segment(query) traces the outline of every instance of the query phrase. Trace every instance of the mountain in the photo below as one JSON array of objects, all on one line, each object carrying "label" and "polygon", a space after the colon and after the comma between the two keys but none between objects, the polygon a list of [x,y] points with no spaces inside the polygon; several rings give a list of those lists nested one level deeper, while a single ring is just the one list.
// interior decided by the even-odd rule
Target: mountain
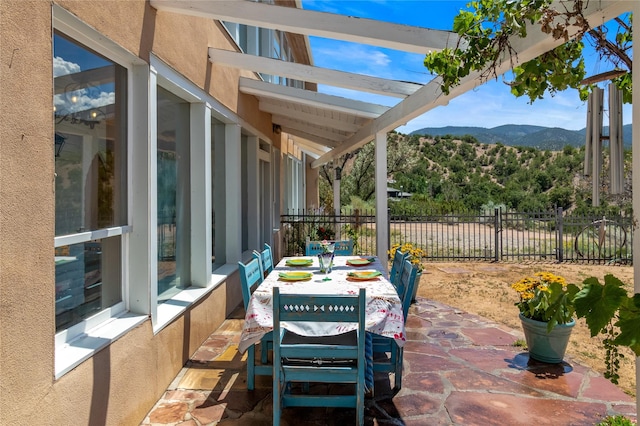
[{"label": "mountain", "polygon": [[[544,150],[560,150],[567,145],[578,147],[584,145],[585,141],[586,129],[574,131],[560,128],[528,125],[517,125],[509,124],[491,128],[456,126],[449,126],[437,128],[423,128],[410,133],[413,135],[443,136],[447,135],[456,136],[471,136],[483,143],[502,143],[503,145],[514,146],[532,147]],[[623,126],[623,133],[624,147],[631,148],[632,126],[628,124]],[[604,134],[608,134],[608,127],[604,127]]]}]

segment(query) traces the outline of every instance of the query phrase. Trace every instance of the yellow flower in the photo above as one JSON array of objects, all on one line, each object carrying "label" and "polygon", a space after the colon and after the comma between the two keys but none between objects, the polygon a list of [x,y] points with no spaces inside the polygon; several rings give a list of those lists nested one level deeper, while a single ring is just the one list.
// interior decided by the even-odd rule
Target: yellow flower
[{"label": "yellow flower", "polygon": [[[553,314],[556,309],[561,309],[562,315],[566,316],[565,320],[568,322],[573,314],[572,299],[562,298],[558,299],[559,295],[558,292],[567,294],[567,283],[564,277],[548,272],[544,271],[534,273],[533,276],[525,277],[514,283],[510,286],[518,293],[520,301],[516,304],[522,314],[529,318],[543,321],[547,321]],[[558,308],[555,304],[550,301],[561,300],[562,307]]]},{"label": "yellow flower", "polygon": [[412,243],[406,242],[402,244],[397,243],[393,244],[388,252],[391,259],[393,259],[397,250],[400,250],[402,253],[409,254],[408,260],[415,266],[418,271],[422,271],[423,267],[422,264],[422,260],[426,255],[426,251],[419,247],[415,246]]}]

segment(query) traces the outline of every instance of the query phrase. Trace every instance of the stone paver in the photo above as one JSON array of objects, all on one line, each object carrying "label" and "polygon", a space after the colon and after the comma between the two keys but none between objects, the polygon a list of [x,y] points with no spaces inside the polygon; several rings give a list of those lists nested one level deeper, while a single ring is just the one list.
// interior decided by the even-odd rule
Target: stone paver
[{"label": "stone paver", "polygon": [[[375,395],[365,400],[365,425],[439,426],[444,425],[595,425],[606,415],[622,414],[636,419],[635,400],[598,374],[569,359],[560,364],[552,365],[529,360],[527,353],[511,344],[523,336],[520,330],[513,330],[443,304],[418,297],[407,320],[407,341],[404,351],[403,388],[399,391],[392,390],[393,375],[376,374]],[[271,424],[272,408],[271,378],[264,376],[256,376],[256,390],[246,390],[246,356],[237,352],[242,313],[235,313],[203,343],[143,421],[140,426],[179,425],[183,426],[244,425],[259,426]],[[355,410],[323,408],[285,408],[281,420],[282,426],[355,425]]]}]

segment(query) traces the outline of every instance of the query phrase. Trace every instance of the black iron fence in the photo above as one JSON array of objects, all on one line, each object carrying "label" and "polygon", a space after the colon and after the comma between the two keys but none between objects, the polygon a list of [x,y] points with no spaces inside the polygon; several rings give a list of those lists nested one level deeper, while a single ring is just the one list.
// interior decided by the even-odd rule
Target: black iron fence
[{"label": "black iron fence", "polygon": [[[623,216],[611,217],[598,217],[565,214],[562,209],[542,212],[508,212],[497,209],[489,213],[439,214],[435,213],[413,214],[390,214],[387,226],[389,245],[409,243],[425,250],[425,261],[440,261],[470,260],[479,261],[534,261],[612,263],[632,264],[632,218]],[[281,217],[283,232],[283,255],[288,256],[303,255],[306,240],[339,239],[353,239],[356,255],[371,255],[376,253],[376,225],[374,212],[362,212],[356,211],[352,214],[337,216],[314,210],[293,211]]]}]

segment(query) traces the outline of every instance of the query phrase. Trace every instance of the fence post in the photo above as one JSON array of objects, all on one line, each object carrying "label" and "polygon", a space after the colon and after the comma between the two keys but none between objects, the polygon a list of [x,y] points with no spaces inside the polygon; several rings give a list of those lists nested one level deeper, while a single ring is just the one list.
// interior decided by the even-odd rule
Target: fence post
[{"label": "fence post", "polygon": [[499,249],[501,247],[499,236],[500,237],[499,231],[500,233],[499,226],[499,212],[501,212],[501,208],[499,209],[495,208],[497,209],[494,209],[494,223],[495,245],[495,253],[494,258],[495,262],[499,262],[500,258]]},{"label": "fence post", "polygon": [[564,255],[563,250],[564,252],[563,235],[563,207],[558,207],[556,211],[556,224],[557,246],[558,244],[557,251],[557,259],[559,263],[563,262]]}]

